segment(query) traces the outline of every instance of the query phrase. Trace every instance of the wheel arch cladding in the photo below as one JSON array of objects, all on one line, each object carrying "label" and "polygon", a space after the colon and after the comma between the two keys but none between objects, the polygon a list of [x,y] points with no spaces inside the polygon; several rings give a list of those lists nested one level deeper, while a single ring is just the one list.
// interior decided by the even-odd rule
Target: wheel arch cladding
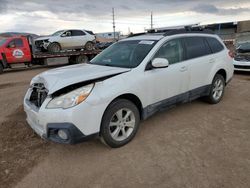
[{"label": "wheel arch cladding", "polygon": [[227,74],[225,70],[223,69],[221,69],[217,71],[215,75],[218,74],[220,74],[222,77],[223,75],[223,77],[226,83],[227,79]]},{"label": "wheel arch cladding", "polygon": [[111,104],[116,100],[121,99],[125,99],[132,102],[138,109],[139,110],[140,118],[141,120],[143,117],[143,109],[142,104],[140,100],[136,95],[129,93],[125,94],[123,94],[119,96],[112,100],[105,110],[103,114],[103,116],[105,112],[110,105]]}]

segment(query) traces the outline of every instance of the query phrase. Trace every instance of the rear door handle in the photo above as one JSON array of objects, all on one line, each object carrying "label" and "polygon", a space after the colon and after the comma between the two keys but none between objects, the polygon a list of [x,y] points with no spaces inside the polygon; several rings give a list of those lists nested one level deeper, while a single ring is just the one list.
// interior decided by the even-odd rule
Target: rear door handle
[{"label": "rear door handle", "polygon": [[180,69],[181,72],[183,72],[187,71],[187,66],[182,66]]}]

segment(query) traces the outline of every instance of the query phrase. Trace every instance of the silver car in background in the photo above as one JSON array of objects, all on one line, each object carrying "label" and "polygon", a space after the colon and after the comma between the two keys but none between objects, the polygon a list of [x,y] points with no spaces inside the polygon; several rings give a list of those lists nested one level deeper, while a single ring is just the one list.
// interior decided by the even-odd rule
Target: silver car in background
[{"label": "silver car in background", "polygon": [[35,43],[36,47],[42,51],[57,52],[61,51],[62,50],[73,49],[77,50],[84,49],[89,50],[93,50],[95,45],[96,39],[95,35],[92,31],[84,30],[79,30],[73,29],[75,30],[61,30],[56,32],[50,36],[36,38]]}]

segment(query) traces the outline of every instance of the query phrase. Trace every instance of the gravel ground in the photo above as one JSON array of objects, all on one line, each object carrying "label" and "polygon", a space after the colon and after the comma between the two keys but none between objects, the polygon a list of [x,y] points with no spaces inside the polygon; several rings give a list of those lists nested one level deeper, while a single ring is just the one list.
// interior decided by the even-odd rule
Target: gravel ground
[{"label": "gravel ground", "polygon": [[159,187],[201,187],[205,188],[218,187],[249,187],[250,183],[250,74],[236,74],[232,82],[228,86],[223,101],[217,105],[210,105],[199,100],[179,106],[168,111],[159,113],[142,123],[139,132],[131,143],[119,149],[110,149],[101,144],[98,140],[94,140],[73,146],[51,143],[41,140],[29,127],[26,123],[22,105],[22,101],[29,84],[30,79],[37,74],[49,68],[37,68],[32,70],[18,71],[11,71],[0,75],[0,172],[0,187],[33,187],[49,187]]}]

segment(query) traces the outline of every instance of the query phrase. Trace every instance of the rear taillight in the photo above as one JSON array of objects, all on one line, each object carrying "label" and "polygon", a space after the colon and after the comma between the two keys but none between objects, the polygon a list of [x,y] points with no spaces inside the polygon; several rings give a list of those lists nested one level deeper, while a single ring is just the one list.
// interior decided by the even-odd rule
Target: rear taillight
[{"label": "rear taillight", "polygon": [[232,59],[233,57],[234,59],[235,55],[233,51],[229,51],[228,54]]}]

